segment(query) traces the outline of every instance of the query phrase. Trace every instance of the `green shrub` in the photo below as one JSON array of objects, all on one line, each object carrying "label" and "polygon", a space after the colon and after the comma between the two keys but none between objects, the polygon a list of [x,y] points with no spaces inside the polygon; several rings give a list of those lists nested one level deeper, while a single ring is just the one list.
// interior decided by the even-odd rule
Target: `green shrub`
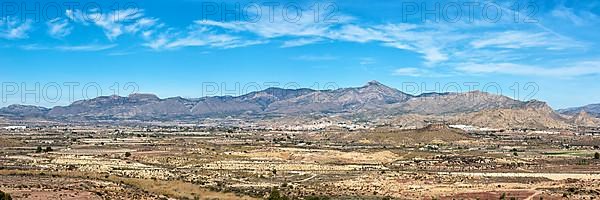
[{"label": "green shrub", "polygon": [[289,198],[287,196],[283,195],[280,194],[279,190],[275,189],[273,189],[270,194],[268,198],[266,199],[269,200],[289,200]]}]

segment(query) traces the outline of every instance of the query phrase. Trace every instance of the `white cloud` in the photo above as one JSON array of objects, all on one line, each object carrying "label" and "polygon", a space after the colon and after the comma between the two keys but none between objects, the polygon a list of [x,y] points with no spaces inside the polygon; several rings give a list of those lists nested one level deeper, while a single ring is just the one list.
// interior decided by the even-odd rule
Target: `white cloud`
[{"label": "white cloud", "polygon": [[133,23],[133,24],[125,26],[124,28],[126,32],[132,33],[136,33],[141,30],[145,30],[154,26],[157,24],[158,20],[153,18],[141,18],[137,20]]},{"label": "white cloud", "polygon": [[30,20],[27,20],[23,22],[18,21],[15,19],[9,17],[5,17],[5,18],[0,19],[0,38],[9,39],[21,39],[28,38],[28,31],[32,28],[31,25],[32,24]]},{"label": "white cloud", "polygon": [[[443,52],[441,44],[445,42],[439,42],[436,38],[440,40],[447,40],[452,38],[439,36],[443,34],[433,31],[420,31],[418,25],[410,24],[392,24],[369,26],[362,26],[354,24],[349,24],[351,17],[343,17],[346,19],[334,24],[324,23],[316,23],[309,18],[293,23],[282,21],[274,21],[262,20],[258,22],[220,22],[208,20],[201,20],[194,22],[202,27],[213,27],[228,30],[236,33],[243,32],[248,32],[267,39],[280,37],[284,37],[289,40],[283,43],[282,47],[295,47],[315,43],[327,39],[335,41],[358,42],[356,43],[378,42],[385,46],[412,51],[422,54],[428,65],[431,65],[448,60],[447,54]],[[301,37],[296,40],[295,37]]]},{"label": "white cloud", "polygon": [[[152,49],[157,50],[164,48],[166,46],[170,39],[168,33],[162,33],[160,34],[154,38],[150,38],[150,36],[147,36],[147,40],[149,41],[141,45],[148,47]],[[152,34],[147,34],[150,35]]]},{"label": "white cloud", "polygon": [[576,42],[567,40],[560,38],[554,37],[548,33],[540,32],[534,33],[530,32],[518,31],[505,31],[503,32],[499,32],[489,33],[485,34],[482,38],[475,40],[470,43],[473,47],[478,49],[491,47],[512,49],[516,49],[538,47],[545,48],[549,50],[559,50],[568,48],[573,47],[577,47],[582,46]]},{"label": "white cloud", "polygon": [[62,38],[68,35],[72,32],[73,27],[69,26],[69,23],[67,19],[63,19],[57,18],[52,20],[51,20],[46,23],[48,27],[48,34],[53,37],[58,38]]},{"label": "white cloud", "polygon": [[136,34],[142,32],[142,33],[156,26],[163,26],[158,23],[158,19],[146,17],[144,15],[144,10],[138,9],[125,9],[123,10],[117,10],[107,13],[102,13],[98,11],[94,11],[84,12],[80,10],[67,10],[66,13],[67,17],[75,22],[85,25],[93,24],[99,27],[104,31],[105,35],[109,40],[114,41],[120,36],[126,33],[131,34]]},{"label": "white cloud", "polygon": [[327,61],[336,60],[339,58],[334,56],[328,55],[301,55],[303,56],[294,57],[293,59],[297,60],[310,61]]},{"label": "white cloud", "polygon": [[110,40],[114,40],[125,32],[123,22],[134,20],[141,18],[143,15],[139,10],[135,9],[127,9],[125,10],[118,10],[108,14],[109,15],[105,15],[101,13],[93,13],[91,18],[96,19],[94,22],[99,27],[103,28],[106,36]]},{"label": "white cloud", "polygon": [[42,46],[38,44],[26,44],[28,45],[23,45],[19,46],[20,49],[27,50],[47,50],[48,48],[49,47]]},{"label": "white cloud", "polygon": [[30,50],[34,51],[41,50],[55,50],[59,51],[80,52],[84,52],[101,51],[111,49],[117,46],[116,44],[98,44],[76,45],[72,45],[50,46],[44,46],[37,44],[27,44],[29,45],[24,45],[20,46],[21,49],[26,50]]},{"label": "white cloud", "polygon": [[403,67],[405,68],[401,68],[395,69],[392,73],[392,75],[396,76],[415,77],[446,77],[450,75],[451,74],[443,74],[439,72],[424,68],[408,67]]},{"label": "white cloud", "polygon": [[[240,21],[231,21],[227,22],[206,20],[197,20],[185,28],[171,28],[161,23],[159,19],[146,16],[143,10],[126,9],[102,14],[97,11],[83,12],[79,10],[66,10],[66,16],[74,22],[70,25],[67,20],[55,19],[47,22],[49,35],[59,38],[69,35],[73,29],[71,25],[78,24],[101,28],[108,40],[114,41],[124,34],[135,35],[144,41],[142,45],[155,50],[176,49],[191,47],[203,47],[229,49],[268,43],[272,41],[281,42],[280,47],[285,48],[308,45],[324,41],[335,42],[370,43],[416,53],[423,59],[422,65],[429,67],[438,66],[449,66],[456,63],[483,63],[487,61],[495,63],[517,63],[536,56],[532,53],[546,53],[542,50],[551,51],[583,47],[583,44],[569,38],[558,35],[543,25],[508,24],[503,21],[496,23],[483,23],[482,19],[471,23],[460,22],[449,24],[428,22],[416,24],[402,23],[370,24],[362,23],[349,16],[338,13],[338,23],[315,22],[313,17],[302,17],[298,22],[288,22],[279,17],[272,21],[267,16],[256,22]],[[0,21],[0,37],[9,38],[23,38],[31,27],[27,25],[18,30],[18,24]],[[582,13],[566,9],[556,9],[552,15],[577,21],[584,18]],[[399,68],[394,74],[398,75],[417,74],[431,74],[434,70],[426,68],[409,68]],[[104,48],[92,45],[85,46],[64,46],[58,50],[68,51],[103,50]],[[483,67],[470,65],[472,68],[461,67],[463,72],[475,72]],[[524,48],[538,48],[543,52],[529,51],[526,56],[519,50]],[[330,60],[323,57],[307,57],[299,60]],[[39,45],[22,46],[23,49],[33,50],[41,48]],[[368,65],[369,61],[361,60],[360,65]],[[4,31],[5,27],[11,27],[11,31]],[[498,73],[498,71],[483,73]]]},{"label": "white cloud", "polygon": [[287,48],[294,47],[303,46],[316,43],[324,40],[321,38],[301,38],[299,39],[287,40],[283,42],[284,43],[280,46],[283,48]]},{"label": "white cloud", "polygon": [[199,20],[194,22],[202,26],[213,27],[217,27],[230,30],[237,32],[242,31],[250,32],[262,37],[267,38],[272,38],[286,36],[318,36],[326,34],[328,27],[325,23],[312,23],[308,22],[304,23],[275,22],[264,21],[254,22],[246,22],[242,21],[230,22],[219,22],[208,20]]},{"label": "white cloud", "polygon": [[74,22],[79,23],[86,25],[89,25],[88,21],[86,18],[85,14],[80,10],[67,10],[66,9],[65,14],[68,18]]},{"label": "white cloud", "polygon": [[394,70],[393,75],[400,76],[408,76],[419,77],[423,75],[423,73],[420,69],[416,68],[401,68]]},{"label": "white cloud", "polygon": [[190,31],[186,33],[163,33],[145,43],[144,45],[156,50],[167,49],[176,49],[186,47],[206,47],[221,48],[225,49],[242,47],[267,43],[265,40],[251,40],[228,34],[222,34],[205,27],[191,26],[193,27],[189,27]]},{"label": "white cloud", "polygon": [[535,76],[541,76],[565,78],[587,75],[600,74],[600,61],[583,61],[556,67],[531,65],[512,63],[488,63],[484,64],[480,63],[464,63],[457,65],[456,70],[472,74],[505,74],[512,75]]},{"label": "white cloud", "polygon": [[389,42],[394,41],[386,35],[386,33],[380,30],[369,27],[363,27],[356,25],[351,24],[342,26],[339,30],[332,30],[327,37],[334,39],[347,41],[363,43],[372,41]]},{"label": "white cloud", "polygon": [[85,45],[65,46],[61,46],[55,47],[59,50],[64,51],[98,51],[107,50],[113,48],[117,46],[116,44],[101,45],[97,45],[93,44],[95,45]]},{"label": "white cloud", "polygon": [[376,63],[376,59],[371,57],[362,57],[364,58],[359,58],[360,61],[359,62],[360,65],[371,65]]},{"label": "white cloud", "polygon": [[551,15],[558,18],[569,21],[570,22],[577,26],[580,26],[589,25],[590,23],[598,20],[598,16],[596,14],[583,10],[579,10],[577,13],[574,9],[565,7],[565,6],[560,5],[562,6],[558,6],[553,10],[551,11]]}]

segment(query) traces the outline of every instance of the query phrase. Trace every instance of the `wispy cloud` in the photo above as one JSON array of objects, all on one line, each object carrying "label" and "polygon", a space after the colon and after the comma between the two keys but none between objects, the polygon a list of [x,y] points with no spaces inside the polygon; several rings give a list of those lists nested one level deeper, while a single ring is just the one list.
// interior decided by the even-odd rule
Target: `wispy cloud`
[{"label": "wispy cloud", "polygon": [[364,58],[359,58],[359,64],[362,65],[371,65],[376,63],[377,62],[375,58],[369,57],[362,57]]},{"label": "wispy cloud", "polygon": [[28,38],[28,31],[32,28],[31,24],[33,23],[29,20],[21,21],[19,21],[10,17],[5,17],[0,19],[0,38],[9,39],[21,39]]},{"label": "wispy cloud", "polygon": [[267,43],[265,40],[255,40],[247,39],[229,34],[220,33],[207,27],[194,25],[189,27],[189,31],[185,33],[171,33],[169,32],[163,33],[152,39],[151,39],[144,45],[156,50],[167,49],[177,49],[185,47],[208,47],[221,48],[225,49],[242,47]]},{"label": "wispy cloud", "polygon": [[110,44],[106,45],[84,45],[66,46],[58,46],[57,49],[64,51],[101,51],[111,49],[117,46],[116,44]]},{"label": "wispy cloud", "polygon": [[[72,33],[73,28],[81,26],[98,28],[102,30],[110,45],[53,46],[53,49],[64,51],[100,51],[116,47],[119,37],[129,34],[140,40],[141,46],[157,50],[174,50],[192,47],[223,49],[238,48],[270,43],[278,44],[282,48],[296,47],[305,45],[342,42],[375,45],[401,50],[400,53],[415,53],[421,60],[421,64],[406,68],[401,68],[393,72],[394,75],[413,76],[431,74],[441,67],[454,66],[458,63],[470,64],[453,69],[465,73],[503,73],[497,68],[507,68],[515,74],[528,74],[526,69],[548,68],[540,65],[525,65],[521,63],[545,56],[568,52],[562,50],[587,50],[588,44],[559,34],[541,23],[536,24],[514,23],[508,16],[496,23],[487,23],[481,18],[469,23],[461,21],[455,23],[433,22],[412,23],[366,22],[342,13],[335,13],[338,19],[336,23],[315,22],[313,17],[303,17],[294,22],[289,22],[280,17],[274,19],[264,17],[255,22],[237,21],[191,20],[191,24],[180,27],[169,27],[158,18],[147,16],[144,10],[126,9],[104,13],[93,11],[69,10],[65,11],[68,19],[55,19],[47,22],[49,36],[57,38],[66,37]],[[0,20],[0,37],[9,39],[26,38],[28,31],[32,28],[30,22],[19,23],[8,18]],[[549,14],[553,16],[570,21],[576,24],[584,24],[591,19],[595,19],[596,15],[559,6]],[[293,59],[308,61],[324,61],[338,59],[331,56],[301,56]],[[31,50],[51,49],[41,45],[23,45],[20,49]],[[575,68],[564,68],[575,74],[592,70],[579,66]],[[360,60],[359,65],[371,65],[374,61]],[[485,62],[498,63],[487,66],[480,64]],[[546,76],[552,74],[552,70],[545,72]],[[510,66],[511,62],[521,67]]]},{"label": "wispy cloud", "polygon": [[287,48],[294,47],[303,46],[311,44],[317,43],[324,40],[321,38],[301,38],[299,39],[287,40],[283,42],[284,43],[280,46],[283,48]]},{"label": "wispy cloud", "polygon": [[545,48],[549,50],[560,50],[568,48],[577,47],[581,47],[582,45],[575,41],[570,40],[561,38],[554,37],[548,33],[540,32],[511,31],[503,31],[505,32],[500,32],[486,33],[483,37],[473,41],[470,43],[473,47],[478,49],[482,48],[493,47],[498,48],[517,49],[537,47]]},{"label": "wispy cloud", "polygon": [[406,76],[419,77],[424,75],[422,74],[426,74],[423,70],[416,68],[400,68],[395,70],[394,69],[393,75],[400,76]]},{"label": "wispy cloud", "polygon": [[44,46],[37,44],[27,44],[29,45],[24,45],[20,46],[21,49],[26,50],[36,51],[43,50],[67,51],[73,52],[77,51],[78,52],[86,52],[101,51],[111,49],[117,46],[117,44],[98,44],[76,45],[72,45],[50,46]]},{"label": "wispy cloud", "polygon": [[145,17],[144,10],[138,9],[125,9],[123,10],[117,10],[107,13],[103,13],[98,11],[84,12],[80,10],[67,10],[66,14],[71,20],[87,26],[91,23],[99,27],[104,31],[105,35],[109,40],[113,41],[125,33],[133,34],[137,34],[157,26],[164,26],[158,23],[158,19],[149,17]]},{"label": "wispy cloud", "polygon": [[399,68],[395,69],[392,73],[392,75],[396,76],[415,77],[445,77],[449,75],[447,74],[443,74],[429,69],[423,68],[410,67],[407,67],[403,68]]},{"label": "wispy cloud", "polygon": [[230,31],[235,33],[244,32],[251,33],[264,39],[279,38],[285,38],[289,40],[283,43],[282,47],[296,47],[326,40],[340,41],[361,43],[374,42],[378,42],[385,46],[412,51],[423,54],[428,63],[433,64],[444,61],[448,59],[447,54],[442,52],[440,44],[443,42],[436,42],[436,37],[441,40],[450,39],[447,37],[442,37],[442,33],[437,32],[421,31],[417,25],[411,24],[392,24],[369,26],[363,26],[351,23],[352,17],[341,17],[345,19],[333,24],[327,23],[316,23],[310,19],[293,23],[283,21],[279,22],[277,21],[273,22],[266,20],[255,22],[220,22],[208,20],[201,20],[194,22],[203,27],[214,27]]},{"label": "wispy cloud", "polygon": [[63,19],[57,18],[52,20],[51,20],[46,23],[48,27],[48,33],[51,37],[58,38],[62,38],[70,34],[71,34],[73,27],[69,25],[69,23],[67,19]]},{"label": "wispy cloud", "polygon": [[336,60],[340,58],[334,56],[328,55],[301,55],[303,56],[299,56],[292,58],[296,60],[311,61],[327,61]]},{"label": "wispy cloud", "polygon": [[555,9],[551,11],[551,15],[557,18],[565,20],[577,26],[581,26],[590,24],[592,22],[597,21],[599,17],[595,14],[591,12],[585,11],[576,11],[575,9],[564,7],[566,6],[560,5],[555,8]]},{"label": "wispy cloud", "polygon": [[512,75],[556,77],[567,78],[587,75],[600,74],[600,61],[582,61],[568,64],[559,67],[530,65],[513,63],[488,63],[484,64],[476,63],[461,63],[456,69],[463,72],[473,74],[505,74]]}]

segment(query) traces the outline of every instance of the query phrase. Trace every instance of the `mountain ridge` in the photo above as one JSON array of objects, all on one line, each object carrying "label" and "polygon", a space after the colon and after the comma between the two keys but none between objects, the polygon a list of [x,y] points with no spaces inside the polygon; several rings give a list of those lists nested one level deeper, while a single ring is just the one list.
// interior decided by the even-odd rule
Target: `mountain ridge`
[{"label": "mountain ridge", "polygon": [[[480,115],[471,115],[483,122],[488,121],[486,116],[499,117],[493,112],[500,110],[504,113],[514,110],[522,110],[539,113],[530,116],[538,117],[540,121],[551,121],[552,123],[531,123],[535,124],[560,124],[552,120],[564,120],[544,102],[536,100],[526,101],[515,100],[505,96],[479,91],[472,91],[461,93],[426,93],[418,95],[411,95],[376,81],[371,81],[360,87],[341,88],[333,90],[315,90],[307,88],[293,89],[286,89],[273,87],[237,96],[216,96],[197,98],[190,98],[174,97],[162,99],[155,95],[138,93],[125,96],[103,96],[91,99],[76,101],[69,105],[49,108],[15,105],[0,109],[0,116],[11,118],[23,118],[32,117],[62,120],[88,120],[109,119],[120,120],[124,119],[157,120],[199,119],[209,117],[220,117],[235,116],[246,117],[271,115],[278,116],[344,115],[363,115],[376,117],[395,116],[408,114],[442,116],[447,115],[462,115],[481,112],[490,114]],[[513,123],[513,119],[504,120]]]},{"label": "mountain ridge", "polygon": [[597,118],[600,117],[600,104],[587,104],[589,105],[579,106],[581,107],[576,107],[561,109],[557,110],[558,113],[571,116],[574,116],[582,112],[582,111],[592,116]]}]

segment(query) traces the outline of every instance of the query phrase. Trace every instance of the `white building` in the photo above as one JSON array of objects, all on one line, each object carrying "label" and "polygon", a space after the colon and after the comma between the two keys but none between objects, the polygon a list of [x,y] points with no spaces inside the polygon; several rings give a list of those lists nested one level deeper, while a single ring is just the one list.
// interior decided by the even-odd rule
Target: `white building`
[{"label": "white building", "polygon": [[8,130],[24,130],[28,127],[24,126],[5,126],[7,127],[3,127],[3,129]]}]

